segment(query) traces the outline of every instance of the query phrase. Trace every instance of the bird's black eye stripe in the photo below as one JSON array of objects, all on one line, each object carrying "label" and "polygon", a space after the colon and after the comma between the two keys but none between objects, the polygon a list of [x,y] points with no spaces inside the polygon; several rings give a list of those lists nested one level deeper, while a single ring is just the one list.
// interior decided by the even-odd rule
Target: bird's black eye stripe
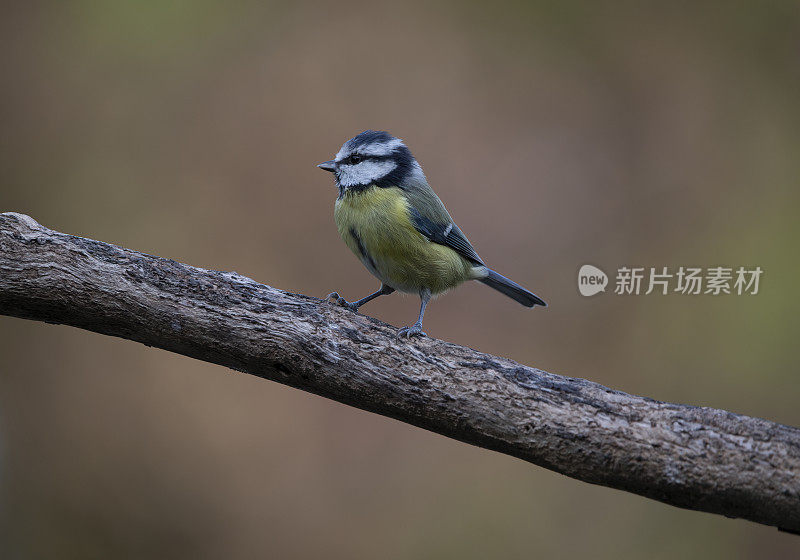
[{"label": "bird's black eye stripe", "polygon": [[380,155],[382,156],[356,154],[354,153],[347,157],[342,163],[353,165],[360,163],[366,160],[381,161],[389,160],[393,158],[394,154]]}]

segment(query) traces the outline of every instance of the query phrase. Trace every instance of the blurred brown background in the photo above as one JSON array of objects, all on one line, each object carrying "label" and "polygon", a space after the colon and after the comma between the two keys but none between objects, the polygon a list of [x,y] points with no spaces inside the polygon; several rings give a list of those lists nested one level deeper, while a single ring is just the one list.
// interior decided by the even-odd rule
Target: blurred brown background
[{"label": "blurred brown background", "polygon": [[[336,187],[314,164],[332,157],[343,141],[366,128],[385,129],[407,140],[437,191],[488,263],[541,295],[551,307],[529,311],[478,284],[467,285],[432,304],[425,320],[427,333],[544,368],[658,399],[718,407],[800,426],[798,264],[800,149],[800,16],[796,2],[727,2],[644,7],[644,3],[428,3],[150,2],[63,2],[5,5],[0,23],[0,210],[28,213],[48,227],[215,269],[233,270],[282,289],[320,296],[334,289],[353,300],[378,286],[337,237],[331,213]],[[0,555],[4,558],[559,558],[797,558],[800,539],[756,524],[677,509],[625,493],[580,483],[516,460],[281,386],[158,350],[73,329],[0,317]],[[589,261],[612,273],[620,266],[761,266],[765,271],[758,296],[581,296],[576,292],[576,269]],[[363,311],[398,326],[414,321],[418,300],[393,295],[370,304]]]}]

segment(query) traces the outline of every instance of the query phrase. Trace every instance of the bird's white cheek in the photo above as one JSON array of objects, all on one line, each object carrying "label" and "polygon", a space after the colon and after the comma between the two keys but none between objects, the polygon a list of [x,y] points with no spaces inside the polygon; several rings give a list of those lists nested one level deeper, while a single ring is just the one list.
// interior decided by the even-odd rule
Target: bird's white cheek
[{"label": "bird's white cheek", "polygon": [[340,165],[339,182],[341,186],[346,187],[361,185],[365,185],[378,180],[387,175],[397,167],[397,164],[392,161],[367,161],[354,165]]}]

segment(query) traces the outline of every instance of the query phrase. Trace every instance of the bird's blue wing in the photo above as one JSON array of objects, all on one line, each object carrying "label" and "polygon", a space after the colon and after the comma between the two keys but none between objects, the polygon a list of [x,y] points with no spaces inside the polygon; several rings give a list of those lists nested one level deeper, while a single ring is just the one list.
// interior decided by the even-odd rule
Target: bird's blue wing
[{"label": "bird's blue wing", "polygon": [[449,247],[466,259],[477,265],[485,266],[483,262],[469,241],[457,225],[451,221],[443,222],[424,217],[418,210],[412,206],[410,210],[411,219],[414,226],[420,233],[432,242]]}]

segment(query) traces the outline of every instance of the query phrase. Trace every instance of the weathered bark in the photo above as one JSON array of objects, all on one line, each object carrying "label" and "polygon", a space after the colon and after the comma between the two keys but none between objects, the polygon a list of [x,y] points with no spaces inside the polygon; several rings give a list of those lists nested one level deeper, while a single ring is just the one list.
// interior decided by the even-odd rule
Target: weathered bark
[{"label": "weathered bark", "polygon": [[0,214],[0,314],[69,325],[154,346],[269,379],[421,427],[475,445],[505,453],[583,481],[621,489],[681,507],[748,519],[795,532],[800,531],[800,429],[720,410],[660,402],[613,390],[587,380],[560,376],[435,339],[396,340],[394,327],[307,296],[286,293],[234,273],[205,270],[92,240],[50,231],[23,214]]}]

